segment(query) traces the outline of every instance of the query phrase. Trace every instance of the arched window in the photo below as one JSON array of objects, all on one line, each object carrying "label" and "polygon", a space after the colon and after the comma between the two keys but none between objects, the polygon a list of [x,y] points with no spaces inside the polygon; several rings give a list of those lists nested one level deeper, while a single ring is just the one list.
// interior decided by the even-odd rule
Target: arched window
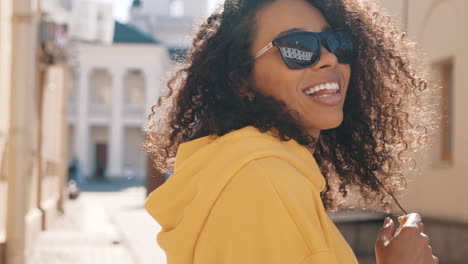
[{"label": "arched window", "polygon": [[145,78],[141,70],[129,70],[126,75],[124,81],[125,87],[125,91],[124,98],[126,106],[135,107],[145,107]]},{"label": "arched window", "polygon": [[103,69],[96,69],[91,73],[90,80],[90,100],[91,104],[98,105],[105,105],[109,106],[112,102],[112,78],[110,74],[107,70]]}]

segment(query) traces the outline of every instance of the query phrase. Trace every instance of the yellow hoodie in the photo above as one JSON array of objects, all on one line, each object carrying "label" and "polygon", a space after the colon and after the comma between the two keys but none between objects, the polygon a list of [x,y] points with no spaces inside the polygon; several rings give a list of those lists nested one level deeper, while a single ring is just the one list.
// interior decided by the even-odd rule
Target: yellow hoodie
[{"label": "yellow hoodie", "polygon": [[180,145],[176,157],[174,172],[164,184],[150,194],[145,204],[146,209],[163,228],[157,237],[158,244],[165,251],[168,264],[285,264],[311,264],[322,263],[337,264],[358,263],[351,249],[325,211],[320,198],[320,193],[325,187],[325,181],[311,153],[303,146],[292,140],[286,142],[277,139],[271,131],[264,133],[250,126],[229,133],[220,137],[203,137]]}]

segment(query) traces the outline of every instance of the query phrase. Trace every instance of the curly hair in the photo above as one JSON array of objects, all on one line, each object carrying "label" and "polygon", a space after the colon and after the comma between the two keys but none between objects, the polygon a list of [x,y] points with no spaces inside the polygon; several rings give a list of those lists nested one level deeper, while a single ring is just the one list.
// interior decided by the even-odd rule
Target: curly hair
[{"label": "curly hair", "polygon": [[[266,96],[256,90],[252,82],[253,56],[250,49],[256,34],[255,18],[258,11],[275,0],[227,0],[225,4],[199,25],[187,58],[167,83],[168,94],[159,98],[149,117],[150,122],[145,148],[151,155],[157,169],[163,174],[172,169],[177,148],[182,143],[210,135],[220,136],[246,126],[253,126],[264,132],[276,127],[280,140],[295,140],[302,145],[316,149],[313,154],[326,180],[326,188],[322,193],[322,201],[328,210],[339,208],[339,192],[345,197],[350,186],[358,187],[362,198],[367,204],[379,200],[380,207],[387,211],[389,205],[388,194],[392,195],[405,188],[406,182],[403,173],[403,163],[413,160],[404,156],[414,147],[421,146],[427,137],[427,127],[417,125],[409,115],[421,110],[420,103],[421,92],[427,89],[426,77],[410,65],[414,44],[390,22],[390,18],[376,6],[367,1],[345,0],[306,0],[320,10],[331,26],[343,28],[351,34],[356,42],[358,52],[357,57],[351,65],[352,70],[344,108],[344,117],[341,125],[333,129],[322,131],[319,139],[315,139],[306,133],[296,112],[288,109],[285,103],[270,96]],[[254,95],[253,101],[246,96],[246,90]]]}]

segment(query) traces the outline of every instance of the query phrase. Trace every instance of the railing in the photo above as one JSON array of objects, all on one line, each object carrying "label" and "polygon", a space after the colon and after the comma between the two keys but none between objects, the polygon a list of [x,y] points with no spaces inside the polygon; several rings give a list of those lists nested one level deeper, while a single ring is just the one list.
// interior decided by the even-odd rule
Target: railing
[{"label": "railing", "polygon": [[[87,115],[97,117],[111,117],[112,108],[110,105],[102,104],[91,103],[89,106],[89,111]],[[145,117],[145,110],[144,106],[124,105],[123,108],[123,114],[126,119],[135,119],[139,120]],[[68,102],[68,117],[76,117],[78,104]]]},{"label": "railing", "polygon": [[144,116],[145,110],[143,106],[127,105],[125,105],[124,108],[124,114],[125,118],[130,119],[140,119],[144,118]]},{"label": "railing", "polygon": [[106,104],[103,104],[91,103],[89,107],[89,114],[90,116],[109,117],[111,116],[111,106]]}]

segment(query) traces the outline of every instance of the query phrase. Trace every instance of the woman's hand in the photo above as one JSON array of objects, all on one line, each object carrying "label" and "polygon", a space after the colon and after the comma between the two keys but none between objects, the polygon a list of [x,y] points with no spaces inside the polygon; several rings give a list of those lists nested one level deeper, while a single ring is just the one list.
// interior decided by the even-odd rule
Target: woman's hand
[{"label": "woman's hand", "polygon": [[378,238],[375,245],[375,249],[377,264],[438,264],[439,260],[434,256],[432,254],[432,249],[430,245],[428,236],[424,234],[424,227],[420,215],[415,213],[411,213],[403,217],[399,217],[400,227],[395,233],[395,226],[392,220],[387,217],[384,223],[384,227],[380,230]]}]

